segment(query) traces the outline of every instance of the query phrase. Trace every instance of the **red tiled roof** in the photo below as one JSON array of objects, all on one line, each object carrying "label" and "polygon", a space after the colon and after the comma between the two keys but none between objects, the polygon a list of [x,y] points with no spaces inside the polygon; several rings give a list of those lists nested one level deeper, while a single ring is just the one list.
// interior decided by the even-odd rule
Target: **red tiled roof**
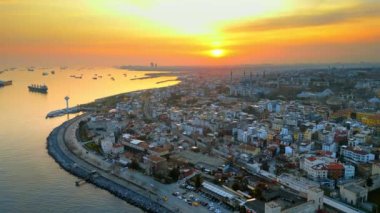
[{"label": "red tiled roof", "polygon": [[342,164],[338,163],[331,163],[327,165],[327,169],[332,170],[341,170],[339,169],[343,170],[344,166]]},{"label": "red tiled roof", "polygon": [[169,149],[167,148],[159,147],[155,147],[151,149],[153,151],[159,153],[161,153],[169,151]]},{"label": "red tiled roof", "polygon": [[153,155],[149,155],[148,157],[150,161],[155,162],[159,162],[166,161],[166,159],[158,156]]}]

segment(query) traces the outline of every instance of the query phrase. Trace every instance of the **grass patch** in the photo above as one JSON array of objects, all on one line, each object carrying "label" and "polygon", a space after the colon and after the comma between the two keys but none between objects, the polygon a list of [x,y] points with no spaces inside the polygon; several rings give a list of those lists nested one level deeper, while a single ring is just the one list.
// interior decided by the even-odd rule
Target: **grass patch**
[{"label": "grass patch", "polygon": [[102,151],[100,146],[98,145],[94,142],[88,142],[90,143],[86,143],[84,146],[87,150],[94,151],[100,154],[101,154]]}]

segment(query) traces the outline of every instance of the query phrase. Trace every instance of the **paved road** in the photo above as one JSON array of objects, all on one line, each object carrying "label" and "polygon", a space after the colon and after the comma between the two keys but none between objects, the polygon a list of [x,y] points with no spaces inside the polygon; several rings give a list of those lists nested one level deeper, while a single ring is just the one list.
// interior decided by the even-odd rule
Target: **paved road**
[{"label": "paved road", "polygon": [[[96,182],[103,188],[109,189],[109,187],[113,187],[112,191],[117,193],[121,191],[124,194],[121,194],[122,197],[129,196],[134,196],[131,201],[137,200],[137,204],[145,206],[153,212],[167,212],[170,210],[166,210],[149,201],[146,191],[132,184],[122,180],[106,172],[91,164],[90,164],[74,155],[68,148],[65,143],[64,136],[66,132],[68,126],[73,124],[76,119],[64,124],[64,127],[58,128],[58,132],[56,137],[56,141],[52,141],[55,143],[49,143],[59,147],[59,149],[53,149],[49,148],[49,152],[54,152],[53,155],[60,164],[65,168],[71,170],[75,161],[76,167],[74,174],[78,174],[83,177],[90,171],[97,170],[98,174]],[[119,190],[115,187],[119,187],[122,186],[127,189],[132,191]],[[134,195],[133,192],[139,193]]]},{"label": "paved road", "polygon": [[[159,202],[164,206],[174,211],[186,213],[197,212],[209,212],[206,208],[200,207],[190,206],[177,198],[173,197],[171,194],[177,191],[182,191],[177,184],[163,184],[150,177],[134,171],[132,170],[128,170],[120,171],[120,168],[114,168],[111,163],[104,161],[102,156],[100,156],[92,152],[87,152],[76,138],[76,130],[79,124],[80,120],[88,118],[86,116],[76,120],[69,125],[64,133],[64,142],[61,147],[63,149],[67,152],[70,152],[67,147],[73,150],[74,155],[72,157],[77,164],[85,167],[91,170],[98,170],[100,175],[122,185],[132,189],[132,190],[145,195],[150,198]],[[162,201],[164,196],[168,198],[167,202]],[[114,174],[107,172],[112,170]]]}]

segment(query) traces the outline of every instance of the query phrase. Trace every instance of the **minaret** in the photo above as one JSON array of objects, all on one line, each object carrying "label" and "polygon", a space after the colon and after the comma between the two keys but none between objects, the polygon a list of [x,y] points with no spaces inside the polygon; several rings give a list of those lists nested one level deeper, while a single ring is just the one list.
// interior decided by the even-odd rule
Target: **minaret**
[{"label": "minaret", "polygon": [[232,70],[230,73],[230,82],[232,85]]},{"label": "minaret", "polygon": [[67,96],[65,97],[66,105],[66,111],[68,111],[69,107],[69,98],[70,100],[69,96]]},{"label": "minaret", "polygon": [[251,87],[253,84],[253,75],[251,71],[250,73],[250,81]]}]

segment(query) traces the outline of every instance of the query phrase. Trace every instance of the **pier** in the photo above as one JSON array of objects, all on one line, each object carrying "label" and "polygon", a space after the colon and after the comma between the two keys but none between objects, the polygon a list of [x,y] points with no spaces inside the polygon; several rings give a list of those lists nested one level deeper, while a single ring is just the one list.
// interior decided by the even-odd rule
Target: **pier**
[{"label": "pier", "polygon": [[82,108],[80,107],[70,107],[72,108],[67,108],[53,111],[49,112],[46,116],[46,118],[51,118],[58,117],[68,114],[73,114],[78,113],[82,111]]}]

